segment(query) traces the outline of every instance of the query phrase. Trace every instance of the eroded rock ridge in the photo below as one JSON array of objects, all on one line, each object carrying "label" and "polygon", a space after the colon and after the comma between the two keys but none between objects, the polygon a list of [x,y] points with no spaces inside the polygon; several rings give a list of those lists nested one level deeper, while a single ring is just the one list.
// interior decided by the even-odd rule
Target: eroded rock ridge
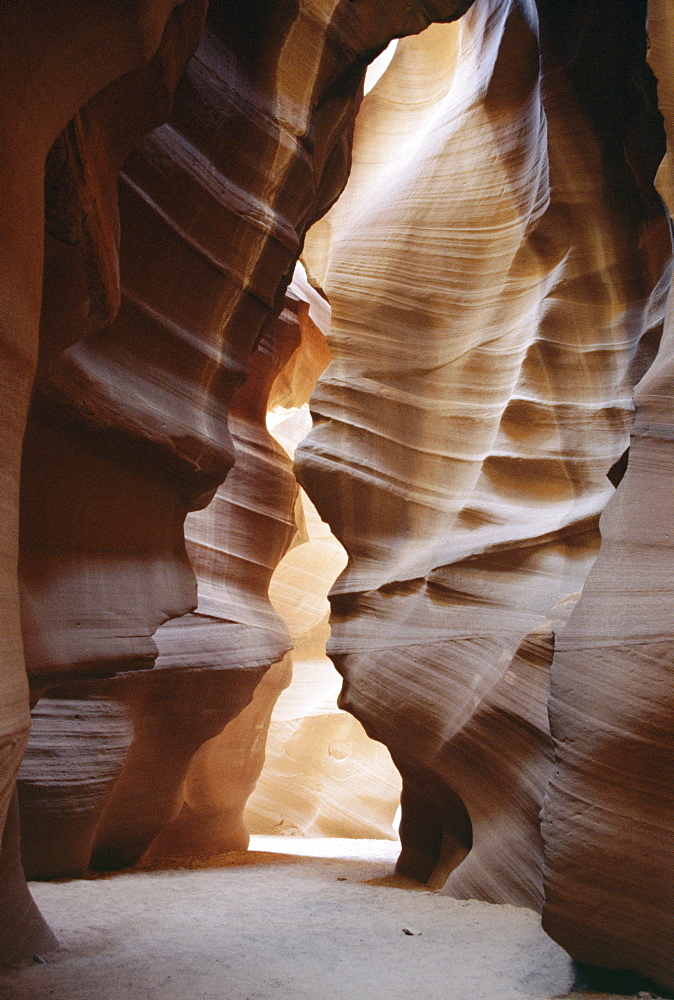
[{"label": "eroded rock ridge", "polygon": [[[392,781],[342,764],[363,734],[351,717],[328,711],[309,678],[324,669],[325,595],[333,575],[330,656],[344,679],[340,703],[390,752],[403,780],[400,871],[451,895],[534,907],[551,935],[582,963],[634,970],[673,990],[672,637],[672,356],[671,247],[672,16],[664,0],[599,5],[552,0],[328,0],[26,3],[0,9],[1,276],[3,701],[0,716],[1,960],[17,962],[55,944],[27,891],[19,858],[30,876],[44,878],[221,853],[248,844],[244,810],[261,770],[266,738],[294,787],[284,812],[261,783],[248,822],[302,831],[390,833]],[[304,405],[310,399],[314,427],[292,457],[267,428],[267,411]],[[306,689],[307,717],[289,699],[270,725],[274,703],[289,681],[293,657]],[[363,98],[367,64],[400,36],[391,64]],[[319,808],[308,772],[325,753],[326,804]],[[298,480],[323,520],[307,532]],[[368,749],[373,770],[385,749]],[[301,251],[313,287],[296,265]]]}]

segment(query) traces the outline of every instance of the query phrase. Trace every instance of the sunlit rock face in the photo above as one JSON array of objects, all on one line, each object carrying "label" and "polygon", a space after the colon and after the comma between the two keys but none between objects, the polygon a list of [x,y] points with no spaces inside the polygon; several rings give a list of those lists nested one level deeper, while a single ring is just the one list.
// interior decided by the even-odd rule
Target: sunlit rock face
[{"label": "sunlit rock face", "polygon": [[[543,907],[547,930],[582,962],[635,969],[672,988],[671,489],[672,318],[655,361],[669,286],[670,228],[652,182],[664,151],[664,134],[645,60],[645,2],[582,6],[554,0],[478,0],[462,20],[401,42],[388,71],[361,105],[349,189],[306,241],[306,263],[333,303],[332,362],[313,397],[314,429],[299,453],[299,476],[349,558],[333,593],[331,655],[345,678],[341,702],[390,750],[403,778],[400,870],[450,894]],[[27,1],[0,9],[0,177],[0,376],[3,398],[0,480],[3,701],[0,716],[0,821],[8,814],[0,856],[0,961],[16,961],[54,943],[29,898],[19,862],[19,805],[26,871],[40,877],[214,854],[247,845],[243,812],[261,769],[268,731],[270,771],[247,808],[250,822],[270,831],[390,835],[394,780],[382,780],[377,747],[357,766],[360,724],[335,709],[320,647],[327,630],[323,597],[342,555],[318,523],[292,547],[299,509],[289,454],[265,429],[268,406],[298,407],[325,361],[325,307],[293,270],[307,230],[336,200],[346,181],[365,65],[392,39],[465,14],[468,1],[211,0],[204,29],[205,3],[146,0],[133,4]],[[671,14],[665,0],[649,0],[650,55],[667,132],[672,130]],[[37,707],[18,799],[11,792],[28,731],[24,650]],[[657,185],[670,210],[674,204],[670,149]],[[292,659],[301,684],[272,707],[289,680]],[[276,794],[284,780],[293,786],[280,806]],[[17,574],[21,454],[21,555]]]},{"label": "sunlit rock face", "polygon": [[[674,460],[672,404],[674,393],[674,313],[670,294],[663,339],[656,361],[635,389],[635,416],[626,475],[601,518],[602,549],[568,625],[559,638],[552,671],[551,724],[556,743],[556,765],[545,802],[543,827],[546,849],[546,886],[545,929],[578,959],[592,965],[634,969],[673,990],[674,886],[674,730],[672,616],[674,597],[672,579],[674,499],[670,479]],[[657,184],[670,211],[674,208],[671,179],[672,99],[674,84],[671,38],[674,22],[669,4],[651,1],[648,8],[649,60],[658,79],[658,95],[668,137],[668,149]]]},{"label": "sunlit rock face", "polygon": [[[337,707],[337,699],[342,681],[324,652],[329,633],[327,592],[346,564],[346,554],[302,490],[302,528],[293,547],[283,557],[272,578],[269,591],[271,602],[288,624],[293,648],[287,657],[292,667],[292,681],[275,705],[268,732],[264,766],[244,814],[245,825],[252,834],[281,834],[311,836],[394,838],[393,823],[400,799],[400,778],[385,747],[367,737],[358,719]],[[272,432],[290,455],[312,425],[307,408],[280,414]]]},{"label": "sunlit rock face", "polygon": [[646,71],[642,9],[604,26],[602,16],[574,20],[556,5],[500,0],[479,0],[461,21],[400,42],[390,67],[362,105],[355,137],[352,175],[340,202],[310,233],[305,253],[308,269],[332,302],[331,363],[313,395],[314,429],[298,451],[299,478],[350,558],[332,593],[332,636],[328,650],[345,680],[341,704],[359,717],[369,734],[387,744],[403,778],[400,869],[456,896],[542,907],[543,893],[539,813],[554,761],[547,711],[553,644],[577,598],[599,549],[598,518],[614,488],[605,476],[627,447],[632,419],[632,388],[652,359],[660,335],[671,248],[667,221],[652,183],[663,140]]}]

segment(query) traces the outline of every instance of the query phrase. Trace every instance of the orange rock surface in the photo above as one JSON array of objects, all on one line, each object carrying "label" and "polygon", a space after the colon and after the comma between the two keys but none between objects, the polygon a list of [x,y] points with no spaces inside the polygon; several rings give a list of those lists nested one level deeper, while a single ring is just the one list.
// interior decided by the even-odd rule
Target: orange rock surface
[{"label": "orange rock surface", "polygon": [[[674,394],[674,305],[670,291],[662,341],[656,359],[634,390],[635,415],[625,476],[601,517],[601,550],[578,603],[559,640],[553,666],[550,714],[556,749],[556,767],[546,796],[543,825],[546,848],[546,901],[543,927],[577,959],[589,965],[633,969],[674,990],[671,941],[674,937],[674,733],[672,615],[674,599],[672,576],[674,498],[670,481],[674,452],[672,401]],[[668,137],[668,151],[658,174],[658,187],[671,214],[674,205],[671,172],[673,70],[670,41],[674,22],[669,5],[653,0],[649,4],[649,60],[658,79],[658,95]]]}]

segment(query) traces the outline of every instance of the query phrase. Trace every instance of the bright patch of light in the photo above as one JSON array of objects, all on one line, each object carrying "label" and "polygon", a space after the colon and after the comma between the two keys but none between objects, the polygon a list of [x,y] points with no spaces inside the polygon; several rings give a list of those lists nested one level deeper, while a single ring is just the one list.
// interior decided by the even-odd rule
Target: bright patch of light
[{"label": "bright patch of light", "polygon": [[392,61],[398,43],[398,39],[394,39],[389,45],[369,66],[366,72],[364,90],[365,94],[372,90]]}]

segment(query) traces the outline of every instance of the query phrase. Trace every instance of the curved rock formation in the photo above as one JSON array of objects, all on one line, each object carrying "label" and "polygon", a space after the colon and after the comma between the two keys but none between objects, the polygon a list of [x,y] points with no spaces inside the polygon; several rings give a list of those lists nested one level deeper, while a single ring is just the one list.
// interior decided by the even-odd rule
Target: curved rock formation
[{"label": "curved rock formation", "polygon": [[[68,741],[53,731],[51,744],[62,748],[58,758],[60,767],[69,759],[71,771],[80,754],[79,778],[85,798],[100,784],[107,761],[94,744],[89,755],[81,738],[92,712],[126,713],[133,724],[133,740],[127,742],[128,752],[118,759],[113,789],[88,809],[65,796],[55,777],[38,773],[37,782],[47,781],[51,800],[38,816],[34,808],[23,815],[26,872],[34,877],[81,874],[90,865],[107,868],[126,867],[136,862],[159,833],[178,815],[185,797],[185,782],[192,760],[203,743],[216,737],[249,701],[269,664],[281,659],[289,646],[287,631],[266,600],[267,579],[295,532],[293,516],[296,488],[289,461],[263,428],[266,402],[278,362],[283,363],[282,340],[277,335],[274,352],[263,342],[251,363],[250,377],[231,405],[230,426],[237,457],[232,473],[207,509],[191,519],[191,557],[201,585],[198,610],[160,628],[156,635],[159,653],[154,670],[120,674],[110,680],[68,684],[52,690],[37,706],[43,717],[51,705],[56,726],[64,706],[75,702],[79,722]],[[30,766],[39,747],[30,741],[20,783],[22,801],[30,800],[32,784]],[[49,844],[59,843],[61,867],[50,864]],[[86,820],[85,848],[77,826]],[[193,840],[200,839],[199,823],[194,823]],[[230,847],[245,847],[239,834]],[[291,339],[287,347],[295,350],[299,341]],[[51,817],[61,826],[58,838]]]},{"label": "curved rock formation", "polygon": [[[270,664],[281,661],[291,644],[287,628],[266,597],[271,574],[295,535],[296,486],[289,457],[265,429],[266,412],[276,398],[275,383],[280,376],[279,395],[285,400],[293,389],[299,353],[304,377],[314,382],[325,361],[311,374],[317,341],[326,344],[314,321],[320,298],[298,275],[286,297],[287,306],[262,339],[250,362],[248,378],[231,403],[228,425],[236,456],[234,467],[208,507],[189,516],[186,527],[187,547],[198,582],[198,609],[161,627],[155,636],[159,654],[153,671],[123,672],[108,680],[70,681],[50,691],[39,703],[34,719],[38,728],[30,741],[19,781],[24,836],[24,866],[29,877],[80,875],[89,867],[118,868],[135,864],[158,836],[151,858],[207,855],[246,847],[247,837],[240,814],[261,767],[266,729],[273,703],[288,679],[287,669],[276,668],[261,682]],[[113,759],[101,751],[107,739],[118,749]],[[230,728],[224,729],[249,703],[256,690],[255,702]],[[120,718],[126,728],[124,744],[115,737]],[[88,745],[84,734],[90,727],[98,736]]]},{"label": "curved rock formation", "polygon": [[[346,680],[342,701],[390,751],[404,779],[401,870],[455,895],[541,907],[543,900],[538,816],[553,760],[546,705],[554,635],[567,617],[599,548],[598,517],[613,489],[605,475],[627,446],[632,411],[631,390],[657,348],[670,253],[669,227],[651,183],[660,133],[649,101],[643,54],[632,51],[639,18],[619,19],[603,39],[598,24],[560,12],[558,5],[507,0],[479,0],[461,22],[400,42],[390,67],[363,104],[357,125],[352,174],[343,198],[309,236],[306,252],[309,269],[327,293],[333,309],[332,362],[313,396],[314,429],[300,449],[300,479],[350,558],[333,591],[330,654]],[[569,53],[602,53],[610,46],[620,55],[615,71],[601,58],[599,79]],[[642,161],[629,133],[639,114],[648,140]]]},{"label": "curved rock formation", "polygon": [[[12,792],[28,726],[24,649],[37,708],[20,793],[26,869],[45,876],[214,853],[247,843],[241,814],[261,767],[272,705],[289,678],[289,631],[268,599],[269,580],[295,533],[297,487],[288,458],[264,428],[267,404],[295,405],[324,357],[318,296],[289,283],[308,228],[334,204],[346,180],[365,67],[395,37],[451,20],[399,45],[389,69],[361,106],[349,188],[306,242],[310,270],[333,302],[332,362],[313,399],[314,429],[300,452],[300,477],[348,553],[348,564],[333,590],[331,655],[345,678],[342,702],[390,749],[403,777],[402,870],[454,895],[543,906],[540,810],[545,790],[545,927],[581,962],[635,970],[674,990],[672,958],[671,526],[672,306],[655,364],[670,279],[671,224],[652,183],[665,147],[653,76],[646,70],[645,0],[603,5],[546,0],[258,0],[211,0],[204,33],[205,0],[21,2],[0,8],[0,374],[3,403],[0,586],[3,701],[0,716],[0,961],[16,961],[54,943],[28,895],[19,864],[18,802]],[[330,775],[343,784],[356,723],[322,711],[300,725],[286,701],[281,726],[294,731],[287,772],[303,782],[305,743],[327,737]],[[674,21],[664,0],[648,0],[650,58],[670,139],[674,86],[669,43]],[[284,600],[299,665],[314,664],[325,612],[294,580]],[[310,831],[345,832],[340,802],[320,813],[308,792],[277,820]],[[670,210],[674,204],[671,148],[660,167],[659,188]],[[304,574],[311,542],[288,555],[293,574]],[[257,813],[271,813],[261,787]]]},{"label": "curved rock formation", "polygon": [[[0,487],[3,543],[0,570],[2,705],[0,712],[0,828],[3,824],[28,731],[28,695],[24,665],[17,572],[21,457],[29,403],[37,366],[45,236],[44,164],[51,146],[76,113],[86,132],[85,119],[93,128],[92,150],[102,156],[101,172],[93,165],[95,193],[91,185],[92,173],[75,167],[57,200],[74,211],[63,227],[74,238],[71,255],[48,244],[48,257],[61,258],[68,272],[61,304],[65,315],[72,311],[73,297],[85,315],[74,314],[75,335],[87,321],[88,291],[81,286],[88,267],[81,257],[108,259],[103,246],[114,247],[114,176],[125,152],[166,114],[172,80],[197,42],[204,11],[203,0],[188,0],[173,14],[176,0],[147,0],[113,7],[90,2],[45,3],[28,0],[24,5],[4,5],[0,17],[3,56],[0,71],[0,139],[3,151],[0,209],[0,374],[3,403]],[[36,911],[19,868],[17,811],[14,806],[0,854],[0,883],[4,919],[0,947],[0,961],[13,962],[53,944],[53,938]],[[114,299],[115,268],[107,268],[90,299],[100,299],[101,288]],[[54,340],[72,339],[62,316],[54,313]],[[93,196],[85,212],[79,215],[81,193]],[[111,128],[110,109],[117,100],[123,105]],[[131,93],[138,118],[126,117]],[[92,309],[92,325],[101,320]]]},{"label": "curved rock formation", "polygon": [[[672,530],[674,499],[669,481],[674,460],[674,303],[670,292],[664,336],[655,362],[637,386],[634,395],[636,412],[625,476],[601,518],[602,547],[579,602],[559,640],[553,665],[550,715],[556,750],[555,768],[546,798],[543,827],[546,849],[546,902],[543,927],[577,959],[590,965],[635,970],[673,991],[674,885],[674,706],[671,683],[674,652],[672,641]],[[674,208],[671,179],[673,65],[669,40],[674,22],[666,4],[649,3],[650,62],[658,78],[658,90],[670,147],[660,172],[659,187],[671,212]]]},{"label": "curved rock formation", "polygon": [[[158,740],[141,715],[135,722],[136,738],[97,831],[93,862],[96,867],[114,867],[135,862],[149,848],[144,860],[152,863],[185,857],[203,857],[248,847],[248,834],[241,815],[262,766],[268,723],[275,701],[290,679],[287,665],[282,661],[292,642],[285,623],[266,596],[271,575],[295,535],[296,484],[289,457],[266,429],[266,411],[280,393],[285,399],[298,355],[305,357],[304,370],[311,379],[311,358],[316,336],[323,340],[309,313],[316,294],[297,278],[289,287],[284,311],[269,329],[252,357],[248,379],[232,400],[228,424],[236,455],[235,465],[207,508],[188,516],[186,527],[187,546],[198,581],[199,603],[195,613],[161,627],[156,636],[160,652],[154,673],[128,678],[137,691],[145,689],[145,710],[158,720],[164,739]],[[175,688],[167,698],[159,674],[172,678]],[[175,723],[184,715],[184,733]]]},{"label": "curved rock formation", "polygon": [[154,456],[136,453],[93,427],[76,421],[50,399],[62,356],[84,339],[98,337],[120,306],[118,180],[121,164],[140,139],[169,115],[176,83],[203,27],[204,4],[190,3],[172,17],[157,55],[143,70],[124,77],[97,95],[80,111],[54,145],[47,160],[46,246],[38,378],[23,447],[20,575],[24,645],[28,670],[37,692],[66,673],[108,672],[127,667],[152,665],[155,653],[151,633],[171,613],[185,613],[194,601],[194,583],[181,540],[184,509]]},{"label": "curved rock formation", "polygon": [[[100,796],[87,804],[86,845],[73,841],[72,864],[79,871],[96,827],[96,864],[126,864],[135,859],[181,808],[182,786],[193,754],[245,704],[262,672],[287,649],[287,636],[263,595],[265,579],[289,542],[295,482],[261,429],[268,389],[253,373],[230,414],[230,402],[249,372],[250,357],[267,358],[275,374],[283,365],[288,345],[280,312],[305,230],[335,200],[346,178],[352,129],[366,63],[397,33],[421,30],[432,16],[451,19],[467,6],[466,0],[446,0],[435,5],[335,5],[315,18],[311,7],[288,2],[270,9],[212,1],[203,38],[178,86],[171,122],[155,130],[126,160],[121,185],[121,304],[116,316],[115,245],[109,231],[114,212],[103,196],[100,215],[80,240],[87,258],[44,312],[45,359],[25,449],[22,572],[26,652],[37,695],[60,684],[49,700],[99,702],[111,684],[136,718],[134,741],[102,817]],[[85,115],[51,156],[55,236],[66,242],[77,222],[60,210],[63,164],[81,222],[98,203],[96,190],[108,193],[115,160]],[[187,510],[204,507],[239,455],[251,465],[232,473],[229,498],[212,505],[190,550],[203,581],[199,613],[152,638],[157,627],[195,607],[194,583],[181,530]],[[214,675],[204,668],[225,665],[237,671],[230,703],[212,711]],[[227,505],[248,511],[231,538],[212,546],[213,536],[230,521]],[[170,683],[158,673],[133,679],[127,672],[151,666],[162,648],[158,664],[179,672]],[[201,703],[178,722],[170,705],[187,696]],[[153,781],[153,807],[141,818],[137,799]],[[36,797],[25,839],[47,835],[36,818]],[[51,288],[67,269],[67,252],[58,249]],[[193,666],[207,675],[201,696],[197,679],[179,675]],[[110,101],[101,98],[114,139],[117,123]],[[138,777],[149,756],[162,773]],[[88,679],[122,671],[124,675],[108,682]],[[48,850],[41,874],[55,874]],[[81,177],[70,169],[76,151],[81,160]],[[133,120],[135,108],[122,105],[121,112]]]},{"label": "curved rock formation", "polygon": [[[3,398],[5,402],[2,449],[3,457],[3,610],[8,617],[2,630],[7,695],[2,716],[3,775],[1,817],[5,809],[26,728],[25,676],[21,659],[17,590],[18,497],[20,457],[27,410],[36,366],[42,281],[44,218],[43,182],[45,160],[50,147],[67,123],[93,96],[122,75],[143,66],[158,49],[165,24],[177,2],[145,0],[135,5],[120,5],[114,10],[89,2],[44,3],[27,1],[19,11],[6,6],[0,14],[3,45],[0,121],[3,151],[3,191],[1,228],[3,289],[2,304]],[[189,2],[184,10],[203,10],[203,4]],[[48,47],[35,44],[39,38],[48,39]]]}]

